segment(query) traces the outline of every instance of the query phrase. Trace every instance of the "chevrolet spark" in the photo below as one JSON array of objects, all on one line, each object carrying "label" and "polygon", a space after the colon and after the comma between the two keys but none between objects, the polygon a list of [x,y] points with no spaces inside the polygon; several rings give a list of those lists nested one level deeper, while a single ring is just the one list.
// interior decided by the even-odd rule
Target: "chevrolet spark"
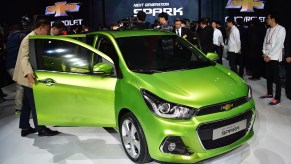
[{"label": "chevrolet spark", "polygon": [[38,121],[40,125],[112,127],[119,131],[123,147],[127,155],[135,163],[145,163],[154,160],[158,161],[178,163],[194,163],[232,150],[243,144],[252,137],[254,133],[252,128],[255,120],[255,106],[250,87],[243,79],[227,68],[213,61],[218,55],[211,53],[206,55],[184,39],[172,33],[152,30],[131,30],[126,31],[102,31],[79,35],[63,36],[30,36],[30,61],[34,68],[37,81],[33,88]]}]

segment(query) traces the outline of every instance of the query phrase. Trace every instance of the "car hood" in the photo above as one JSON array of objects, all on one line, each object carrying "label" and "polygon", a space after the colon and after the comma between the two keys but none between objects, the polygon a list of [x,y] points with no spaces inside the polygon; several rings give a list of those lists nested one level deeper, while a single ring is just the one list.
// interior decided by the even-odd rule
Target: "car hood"
[{"label": "car hood", "polygon": [[141,89],[145,89],[162,98],[170,102],[193,106],[198,108],[202,106],[214,104],[227,101],[247,95],[248,90],[248,86],[244,83],[242,79],[232,72],[227,69],[223,70],[218,68],[214,66],[211,66],[202,68],[189,70],[183,70],[168,72],[149,74],[145,74],[135,73],[138,78],[138,85]]}]

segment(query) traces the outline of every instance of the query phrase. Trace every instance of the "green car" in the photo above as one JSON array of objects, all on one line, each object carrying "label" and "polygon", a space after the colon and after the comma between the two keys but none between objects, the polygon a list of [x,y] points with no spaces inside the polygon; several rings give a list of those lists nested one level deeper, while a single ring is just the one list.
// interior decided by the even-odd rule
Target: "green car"
[{"label": "green car", "polygon": [[126,31],[102,31],[79,35],[57,36],[30,36],[30,60],[35,70],[37,81],[33,88],[38,121],[42,125],[112,127],[119,131],[123,147],[127,155],[133,162],[144,163],[154,160],[158,161],[178,163],[194,163],[232,150],[243,144],[254,135],[253,128],[255,117],[255,106],[250,87],[247,83],[232,71],[214,61],[218,56],[212,53],[205,55],[189,42],[174,34],[162,31],[148,30],[130,30]]}]

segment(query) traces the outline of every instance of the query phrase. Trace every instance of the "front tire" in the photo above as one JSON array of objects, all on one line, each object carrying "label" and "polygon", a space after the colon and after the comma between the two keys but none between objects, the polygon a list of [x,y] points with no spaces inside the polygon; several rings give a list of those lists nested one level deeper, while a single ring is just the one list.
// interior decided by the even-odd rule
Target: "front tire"
[{"label": "front tire", "polygon": [[152,160],[149,154],[148,149],[148,148],[144,133],[141,126],[138,121],[136,117],[131,113],[126,113],[126,114],[122,116],[119,122],[119,127],[120,135],[123,147],[127,155],[133,162],[140,163],[147,163],[151,161]]}]

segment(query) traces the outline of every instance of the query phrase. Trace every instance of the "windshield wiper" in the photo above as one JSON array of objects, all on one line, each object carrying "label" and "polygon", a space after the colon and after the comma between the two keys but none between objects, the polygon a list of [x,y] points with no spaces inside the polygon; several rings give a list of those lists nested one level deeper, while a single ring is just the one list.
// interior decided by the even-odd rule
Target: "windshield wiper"
[{"label": "windshield wiper", "polygon": [[201,63],[199,64],[191,65],[187,65],[179,67],[174,67],[166,69],[165,69],[162,71],[168,72],[172,71],[185,70],[196,69],[204,67],[206,67],[210,66],[209,64],[205,63]]},{"label": "windshield wiper", "polygon": [[133,69],[132,71],[134,72],[148,74],[160,73],[164,71],[155,70],[151,70],[137,69]]},{"label": "windshield wiper", "polygon": [[184,66],[182,67],[175,67],[164,69],[165,72],[175,71],[180,70],[186,70],[193,69],[188,66]]}]

